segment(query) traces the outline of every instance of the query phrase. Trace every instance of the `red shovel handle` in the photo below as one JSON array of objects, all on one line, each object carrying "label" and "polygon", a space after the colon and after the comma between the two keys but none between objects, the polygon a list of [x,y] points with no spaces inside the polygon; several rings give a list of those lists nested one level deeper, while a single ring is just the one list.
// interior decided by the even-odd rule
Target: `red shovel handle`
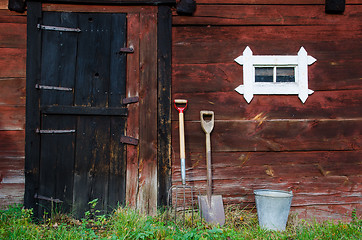
[{"label": "red shovel handle", "polygon": [[[178,113],[183,113],[187,106],[187,102],[189,101],[182,99],[176,99],[174,100],[174,104],[175,108],[180,112]],[[178,104],[182,104],[182,107],[177,105]],[[184,104],[186,105],[183,105]]]}]

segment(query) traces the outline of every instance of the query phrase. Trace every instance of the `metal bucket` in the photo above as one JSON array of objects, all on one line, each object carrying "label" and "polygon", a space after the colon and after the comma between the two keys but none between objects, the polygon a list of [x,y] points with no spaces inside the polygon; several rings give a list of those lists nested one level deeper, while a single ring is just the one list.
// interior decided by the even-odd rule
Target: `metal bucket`
[{"label": "metal bucket", "polygon": [[257,210],[259,225],[264,229],[281,231],[285,231],[293,195],[291,191],[289,192],[285,191],[273,190],[261,189],[263,190],[256,190],[254,191]]}]

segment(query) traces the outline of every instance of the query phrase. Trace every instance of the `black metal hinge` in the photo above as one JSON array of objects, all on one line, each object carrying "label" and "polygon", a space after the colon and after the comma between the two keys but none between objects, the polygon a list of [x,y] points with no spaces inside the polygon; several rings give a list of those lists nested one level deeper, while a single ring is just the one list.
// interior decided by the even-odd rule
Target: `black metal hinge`
[{"label": "black metal hinge", "polygon": [[38,199],[43,200],[49,201],[57,203],[63,203],[63,201],[59,199],[57,199],[50,197],[51,198],[47,197],[44,197],[46,196],[38,195],[37,192],[34,196],[34,198]]},{"label": "black metal hinge", "polygon": [[71,133],[75,133],[76,130],[42,130],[37,128],[35,131],[37,132],[35,133],[46,134],[56,134]]},{"label": "black metal hinge", "polygon": [[139,142],[140,141],[136,138],[131,137],[127,136],[121,136],[120,141],[122,143],[133,145],[137,146]]},{"label": "black metal hinge", "polygon": [[37,84],[35,86],[36,89],[49,90],[65,91],[73,91],[73,89],[71,88],[63,87],[49,86]]},{"label": "black metal hinge", "polygon": [[126,53],[134,53],[134,48],[132,47],[128,47],[130,48],[120,48],[119,54]]},{"label": "black metal hinge", "polygon": [[54,31],[71,32],[79,32],[77,33],[81,32],[81,29],[77,28],[60,27],[56,26],[52,26],[37,24],[37,28],[40,30],[47,30]]},{"label": "black metal hinge", "polygon": [[135,103],[139,102],[139,97],[137,96],[133,97],[123,98],[122,100],[122,104],[128,104]]}]

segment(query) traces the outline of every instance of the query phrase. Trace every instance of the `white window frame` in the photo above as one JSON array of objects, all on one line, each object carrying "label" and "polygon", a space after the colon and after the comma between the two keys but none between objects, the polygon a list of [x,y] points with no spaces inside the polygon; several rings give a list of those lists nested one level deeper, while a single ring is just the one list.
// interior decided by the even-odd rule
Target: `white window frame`
[{"label": "white window frame", "polygon": [[[301,47],[297,55],[254,55],[248,45],[244,50],[243,54],[235,59],[238,64],[243,65],[243,78],[244,84],[239,86],[235,89],[238,93],[243,94],[246,101],[250,103],[253,98],[254,94],[277,94],[282,95],[297,94],[300,99],[303,103],[307,100],[308,96],[315,91],[308,89],[308,66],[314,63],[316,59],[308,55],[305,49]],[[255,67],[289,67],[294,67],[295,78],[295,82],[255,82]],[[275,72],[275,68],[273,69],[273,79]]]}]

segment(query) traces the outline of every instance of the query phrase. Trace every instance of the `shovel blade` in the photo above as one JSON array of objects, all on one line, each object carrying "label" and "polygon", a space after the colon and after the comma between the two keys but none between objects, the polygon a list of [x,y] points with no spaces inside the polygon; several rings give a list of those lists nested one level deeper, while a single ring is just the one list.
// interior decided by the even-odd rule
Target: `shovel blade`
[{"label": "shovel blade", "polygon": [[206,222],[214,224],[219,224],[220,226],[224,225],[225,221],[225,217],[223,204],[222,197],[221,195],[211,195],[211,201],[210,205],[207,196],[198,196],[198,202],[202,217],[204,218]]}]

